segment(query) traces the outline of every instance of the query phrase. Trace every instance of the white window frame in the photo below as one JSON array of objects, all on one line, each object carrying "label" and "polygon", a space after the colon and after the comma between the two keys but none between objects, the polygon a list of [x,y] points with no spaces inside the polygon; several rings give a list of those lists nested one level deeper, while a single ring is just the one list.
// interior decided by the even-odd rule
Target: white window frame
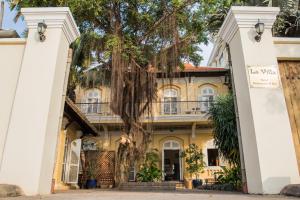
[{"label": "white window frame", "polygon": [[[165,155],[164,154],[164,150],[179,150],[179,168],[180,176],[180,180],[183,180],[183,167],[182,169],[183,164],[183,160],[180,156],[180,155],[182,152],[182,147],[178,141],[172,140],[168,140],[164,142],[162,146],[162,166],[163,176],[163,180],[165,180],[164,167],[164,159]],[[167,144],[165,143],[170,143],[170,146],[168,147],[164,146]],[[174,145],[175,143],[176,145],[176,146]]]},{"label": "white window frame", "polygon": [[177,90],[172,88],[168,88],[163,90],[163,96],[162,113],[165,115],[174,115],[178,114],[179,109],[178,104],[178,92]]},{"label": "white window frame", "polygon": [[200,103],[200,108],[201,112],[208,112],[208,111],[212,104],[215,99],[216,93],[214,88],[209,86],[205,86],[200,89],[200,93],[198,99]]},{"label": "white window frame", "polygon": [[[68,151],[63,153],[65,153],[63,165],[64,168],[62,173],[63,173],[62,178],[64,183],[72,184],[76,184],[78,182],[78,178],[80,166],[80,159],[81,143],[81,139],[76,139],[71,142],[68,141],[70,140],[67,140],[66,145],[68,145],[67,150]],[[70,180],[70,175],[71,167],[76,168],[77,172],[77,174],[75,180]],[[72,156],[72,152],[74,152],[78,157],[78,161],[77,163],[73,163],[71,162]],[[75,144],[76,148],[73,148]]]},{"label": "white window frame", "polygon": [[100,113],[101,109],[101,90],[97,89],[91,89],[87,91],[85,97],[85,102],[81,105],[83,105],[83,109],[85,113],[90,114]]},{"label": "white window frame", "polygon": [[226,166],[226,163],[219,154],[219,166],[208,166],[208,149],[219,149],[215,146],[214,141],[214,139],[211,139],[207,141],[204,146],[203,150],[204,160],[207,166],[206,168],[209,169],[217,169],[217,170],[221,168],[221,166]]}]

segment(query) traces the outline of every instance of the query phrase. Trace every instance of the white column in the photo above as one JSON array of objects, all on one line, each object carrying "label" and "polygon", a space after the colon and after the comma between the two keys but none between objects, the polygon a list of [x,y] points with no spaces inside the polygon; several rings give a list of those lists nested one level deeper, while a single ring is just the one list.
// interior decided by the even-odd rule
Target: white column
[{"label": "white column", "polygon": [[[59,129],[59,117],[64,105],[62,101],[64,93],[64,82],[67,70],[67,62],[69,45],[79,36],[79,32],[72,16],[68,8],[26,8],[21,10],[23,14],[29,30],[15,96],[13,104],[11,117],[4,149],[2,165],[0,171],[0,183],[14,184],[20,186],[27,195],[44,194],[50,193],[51,183],[55,161],[55,151]],[[43,43],[39,39],[37,31],[37,24],[44,21],[47,25],[46,35],[46,39]]]},{"label": "white column", "polygon": [[[278,72],[278,67],[271,29],[274,22],[279,11],[279,8],[269,7],[232,7],[219,33],[220,37],[229,44],[231,52],[232,64],[237,100],[241,130],[241,136],[244,152],[248,189],[249,193],[272,194],[279,193],[284,186],[293,183],[297,183],[299,177],[293,141],[285,99],[279,76],[278,79],[278,87],[270,87],[263,84],[261,88],[256,85],[250,85],[249,78],[249,67],[265,67],[270,67],[273,71]],[[260,42],[255,41],[256,32],[254,26],[259,20],[265,24],[265,29]],[[266,74],[265,78],[270,77]]]}]

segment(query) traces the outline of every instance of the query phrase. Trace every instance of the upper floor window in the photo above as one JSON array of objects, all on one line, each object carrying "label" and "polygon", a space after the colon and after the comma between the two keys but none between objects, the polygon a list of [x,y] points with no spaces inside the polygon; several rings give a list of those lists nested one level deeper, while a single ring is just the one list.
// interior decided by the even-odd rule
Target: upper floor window
[{"label": "upper floor window", "polygon": [[178,97],[178,93],[176,89],[165,89],[163,93],[163,113],[166,114],[177,114],[178,110],[178,104],[177,106]]},{"label": "upper floor window", "polygon": [[200,92],[199,99],[201,111],[206,112],[208,111],[212,104],[214,100],[215,96],[215,90],[211,87],[205,87],[200,90]]},{"label": "upper floor window", "polygon": [[100,112],[100,106],[101,94],[100,90],[96,89],[92,89],[88,91],[87,90],[86,97],[86,112],[89,113],[96,113]]}]

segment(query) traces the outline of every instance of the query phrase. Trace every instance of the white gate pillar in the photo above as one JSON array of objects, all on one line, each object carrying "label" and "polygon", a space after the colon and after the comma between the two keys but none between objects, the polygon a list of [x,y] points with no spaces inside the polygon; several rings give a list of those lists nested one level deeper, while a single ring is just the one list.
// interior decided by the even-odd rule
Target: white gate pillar
[{"label": "white gate pillar", "polygon": [[[57,136],[59,132],[60,118],[64,106],[65,84],[68,77],[68,69],[67,64],[69,45],[79,36],[79,32],[72,16],[68,8],[26,8],[21,10],[28,27],[28,35],[15,94],[8,130],[3,153],[3,157],[0,168],[0,183],[12,184],[20,186],[27,195],[44,194],[49,194],[51,189],[51,185],[55,159],[55,152],[57,140]],[[41,43],[37,30],[37,24],[42,21],[47,25],[46,36],[46,40]]]},{"label": "white gate pillar", "polygon": [[[232,7],[218,35],[229,45],[231,53],[232,65],[240,123],[241,133],[241,138],[243,147],[248,189],[248,193],[273,194],[279,193],[284,186],[289,184],[298,182],[299,177],[294,147],[287,109],[279,75],[278,66],[271,29],[280,8],[268,7]],[[254,26],[259,20],[265,24],[265,29],[260,42],[258,42],[254,39],[256,32]],[[271,72],[271,74],[263,73],[262,70],[266,70]],[[252,75],[250,75],[250,68],[252,68]]]}]

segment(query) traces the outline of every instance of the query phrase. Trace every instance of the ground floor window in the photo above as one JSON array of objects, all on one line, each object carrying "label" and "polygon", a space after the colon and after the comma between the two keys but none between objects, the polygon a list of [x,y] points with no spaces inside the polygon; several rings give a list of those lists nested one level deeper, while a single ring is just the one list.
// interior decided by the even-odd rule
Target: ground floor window
[{"label": "ground floor window", "polygon": [[69,157],[69,151],[70,153],[69,149],[70,145],[69,143],[69,139],[70,138],[66,137],[64,147],[64,155],[63,159],[62,168],[61,181],[63,182],[67,182],[67,176],[66,178],[67,170],[67,165]]},{"label": "ground floor window", "polygon": [[130,165],[129,172],[129,179],[128,180],[133,182],[134,180],[135,182],[136,172],[134,165],[132,165],[131,167]]},{"label": "ground floor window", "polygon": [[210,166],[218,166],[220,165],[219,158],[219,154],[218,149],[207,149],[207,153],[208,161],[207,165]]},{"label": "ground floor window", "polygon": [[78,179],[79,169],[80,158],[81,144],[81,139],[77,139],[72,141],[70,141],[67,136],[66,138],[64,150],[64,154],[62,173],[62,181],[65,183],[77,183]]}]

